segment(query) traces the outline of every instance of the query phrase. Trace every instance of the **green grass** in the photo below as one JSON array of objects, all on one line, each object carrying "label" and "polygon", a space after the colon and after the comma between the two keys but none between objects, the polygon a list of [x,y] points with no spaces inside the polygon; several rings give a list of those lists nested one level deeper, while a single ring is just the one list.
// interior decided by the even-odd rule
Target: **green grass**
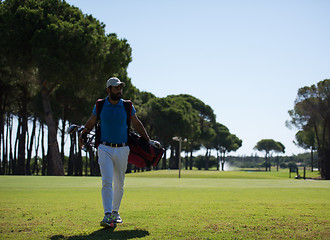
[{"label": "green grass", "polygon": [[[236,179],[284,179],[289,180],[289,169],[280,169],[279,172],[273,171],[272,172],[256,171],[252,169],[248,169],[244,171],[220,171],[212,170],[214,171],[186,170],[181,170],[181,178],[215,178]],[[133,173],[129,174],[130,177],[142,177],[165,178],[178,178],[179,174],[179,170],[163,170],[161,171],[151,171],[147,172]],[[318,172],[314,172],[306,171],[306,178],[317,178],[320,176]],[[296,175],[296,173],[291,173],[292,180]],[[302,177],[303,173],[304,172],[300,171],[299,173]]]},{"label": "green grass", "polygon": [[178,171],[153,171],[145,173],[136,173],[127,175],[124,196],[121,208],[121,213],[124,223],[120,225],[112,232],[107,229],[102,229],[98,226],[103,214],[101,195],[100,191],[101,181],[100,177],[44,177],[38,176],[32,177],[0,176],[0,239],[69,239],[73,240],[82,239],[213,239],[330,239],[330,181],[300,180],[288,179],[288,171],[285,178],[280,173],[230,172],[224,173],[200,171],[183,171],[181,180],[177,178]]}]

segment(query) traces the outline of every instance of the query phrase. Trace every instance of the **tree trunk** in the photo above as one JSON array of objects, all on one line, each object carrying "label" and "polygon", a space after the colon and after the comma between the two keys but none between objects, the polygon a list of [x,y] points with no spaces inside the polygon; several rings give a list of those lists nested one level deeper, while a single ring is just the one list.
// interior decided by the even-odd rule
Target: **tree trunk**
[{"label": "tree trunk", "polygon": [[38,137],[36,139],[35,155],[35,158],[32,171],[32,174],[36,173],[37,176],[39,173],[38,158],[38,151],[40,143],[41,130],[41,126],[40,125],[38,133]]},{"label": "tree trunk", "polygon": [[27,153],[27,157],[26,172],[27,175],[31,175],[31,159],[33,144],[35,136],[36,124],[36,117],[34,117],[33,122],[33,126],[31,135],[30,140],[30,145]]},{"label": "tree trunk", "polygon": [[96,150],[95,163],[95,176],[100,176],[101,175],[100,170],[98,163],[98,161],[99,157],[97,152]]},{"label": "tree trunk", "polygon": [[[128,162],[126,172],[124,173],[131,173],[132,171],[132,169],[133,165],[129,163]],[[91,176],[95,176],[96,175],[91,175],[95,173],[92,173],[92,170],[90,174]]]},{"label": "tree trunk", "polygon": [[175,169],[175,161],[174,157],[175,159],[174,155],[175,151],[173,144],[171,146],[170,156],[169,163],[169,168],[171,169]]},{"label": "tree trunk", "polygon": [[[5,147],[5,143],[7,142],[5,138],[4,131],[4,125],[2,125],[1,128],[1,132],[0,137],[2,144],[2,165],[0,160],[0,173],[1,175],[5,175],[6,173],[6,160],[7,162]],[[0,145],[0,154],[1,152],[1,143]],[[8,138],[8,135],[7,136]]]},{"label": "tree trunk", "polygon": [[13,159],[12,142],[12,131],[13,121],[13,117],[11,116],[10,115],[8,123],[9,129],[9,173],[7,174],[13,174],[14,171],[13,166]]},{"label": "tree trunk", "polygon": [[191,150],[190,155],[189,168],[191,171],[193,167],[193,150]]},{"label": "tree trunk", "polygon": [[16,171],[17,176],[18,175],[24,175],[26,174],[25,161],[25,150],[26,138],[27,126],[27,122],[26,109],[24,105],[23,106],[21,117],[21,122],[20,126],[19,126],[21,130],[19,135],[18,152],[17,173]]},{"label": "tree trunk", "polygon": [[330,180],[330,149],[323,149],[320,151],[318,151],[319,157],[321,177],[326,180]]},{"label": "tree trunk", "polygon": [[85,176],[89,175],[88,174],[88,154],[89,153],[85,152]]},{"label": "tree trunk", "polygon": [[224,171],[225,157],[225,151],[224,149],[221,159],[221,165],[222,171]]},{"label": "tree trunk", "polygon": [[326,180],[330,180],[330,149],[327,149],[325,155],[325,173],[324,175]]},{"label": "tree trunk", "polygon": [[13,174],[17,174],[17,150],[18,140],[19,142],[18,138],[20,134],[20,127],[21,123],[21,119],[19,116],[18,120],[18,124],[16,133],[16,137],[14,147],[13,165]]},{"label": "tree trunk", "polygon": [[205,157],[205,170],[208,170],[209,168],[209,150],[207,147]]},{"label": "tree trunk", "polygon": [[42,99],[44,110],[45,116],[45,120],[48,127],[48,162],[48,167],[47,169],[49,170],[48,175],[63,176],[64,174],[63,164],[62,161],[57,140],[57,130],[52,111],[50,102],[49,95],[46,84],[47,84],[46,80],[41,82],[41,87]]},{"label": "tree trunk", "polygon": [[162,169],[167,169],[166,159],[166,155],[167,149],[165,148],[164,154],[162,162]]},{"label": "tree trunk", "polygon": [[[319,150],[318,152],[319,156],[319,160],[321,167],[321,174],[322,178],[326,180],[330,180],[330,134],[330,126],[329,119],[325,118],[324,120],[322,140],[323,145],[319,145]],[[325,140],[327,139],[328,141]]]},{"label": "tree trunk", "polygon": [[[96,176],[95,174],[96,170],[95,172],[96,165],[94,161],[95,161],[95,158],[94,151],[95,150],[91,149],[89,151],[90,168],[90,176]],[[128,166],[129,172],[131,172],[132,166],[130,163]]]},{"label": "tree trunk", "polygon": [[[1,136],[2,142],[3,143],[2,146],[2,169],[0,163],[0,173],[4,175],[8,174],[8,136],[9,128],[8,119],[8,115],[6,121],[7,122],[6,131],[6,139],[3,133]],[[4,133],[4,129],[0,132]],[[4,128],[4,126],[1,127]]]},{"label": "tree trunk", "polygon": [[76,134],[71,134],[70,137],[70,149],[68,163],[68,173],[66,173],[70,176],[74,175],[73,174],[74,160],[75,150],[74,152],[75,148],[76,138]]},{"label": "tree trunk", "polygon": [[314,156],[313,158],[313,147],[311,147],[311,172],[313,172]]},{"label": "tree trunk", "polygon": [[[0,140],[2,140],[4,137],[4,133],[3,135],[4,129],[4,125],[2,125],[4,124],[0,125]],[[1,163],[1,159],[0,162],[0,173],[1,175],[3,171],[2,168]],[[0,156],[1,154],[1,141],[0,142]]]},{"label": "tree trunk", "polygon": [[216,166],[217,164],[217,171],[219,171],[220,167],[220,163],[219,152],[220,151],[216,150],[217,156],[216,160],[217,158],[216,162],[217,160]]},{"label": "tree trunk", "polygon": [[64,119],[62,121],[61,137],[61,156],[62,162],[64,165],[64,154],[65,138],[65,125],[66,121],[65,117],[66,117],[64,114]]},{"label": "tree trunk", "polygon": [[82,176],[83,171],[83,167],[82,154],[82,150],[80,149],[78,150],[77,161],[77,169],[76,176]]},{"label": "tree trunk", "polygon": [[[1,140],[4,139],[4,132],[5,116],[7,101],[8,94],[4,94],[7,92],[5,87],[1,84],[0,88],[1,92],[0,97],[0,157],[1,155]],[[1,159],[0,161],[0,173],[4,172],[4,171],[1,166]]]},{"label": "tree trunk", "polygon": [[45,142],[44,129],[44,125],[42,122],[41,126],[42,130],[41,141],[42,155],[42,174],[43,176],[47,175],[47,167],[48,163],[47,161],[47,157],[45,153],[44,140]]}]

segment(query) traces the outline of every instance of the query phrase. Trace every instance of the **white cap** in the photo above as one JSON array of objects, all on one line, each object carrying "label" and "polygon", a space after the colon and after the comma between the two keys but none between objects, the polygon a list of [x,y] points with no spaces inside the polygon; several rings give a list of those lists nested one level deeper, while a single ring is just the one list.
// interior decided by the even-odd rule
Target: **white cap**
[{"label": "white cap", "polygon": [[116,86],[123,85],[124,88],[126,85],[125,83],[120,81],[117,77],[112,77],[107,80],[106,88],[109,88],[111,86]]}]

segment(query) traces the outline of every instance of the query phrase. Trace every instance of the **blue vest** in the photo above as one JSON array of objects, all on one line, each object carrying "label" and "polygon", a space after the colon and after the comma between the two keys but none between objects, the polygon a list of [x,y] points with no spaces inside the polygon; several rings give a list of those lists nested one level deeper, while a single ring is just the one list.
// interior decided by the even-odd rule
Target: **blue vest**
[{"label": "blue vest", "polygon": [[[110,143],[127,143],[127,116],[123,102],[121,98],[116,105],[111,104],[107,97],[104,103],[100,114],[101,126],[101,134],[100,141],[102,142],[104,141]],[[97,117],[96,108],[96,104],[93,110],[93,114]],[[132,117],[136,111],[133,105],[132,108]]]}]

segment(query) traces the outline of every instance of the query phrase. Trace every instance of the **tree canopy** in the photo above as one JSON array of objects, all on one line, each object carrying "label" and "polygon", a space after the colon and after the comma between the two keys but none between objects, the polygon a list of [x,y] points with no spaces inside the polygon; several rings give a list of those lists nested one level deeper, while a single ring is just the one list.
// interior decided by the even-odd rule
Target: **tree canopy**
[{"label": "tree canopy", "polygon": [[[81,105],[91,106],[96,97],[100,95],[100,89],[105,89],[104,77],[111,75],[119,76],[127,82],[128,88],[133,94],[131,83],[125,74],[128,64],[131,60],[131,49],[125,40],[118,40],[115,34],[106,36],[103,24],[90,15],[84,15],[78,8],[71,6],[64,1],[56,0],[39,0],[31,1],[9,0],[1,2],[0,31],[2,36],[0,41],[1,71],[1,83],[8,92],[18,92],[20,102],[18,110],[22,119],[21,126],[21,139],[18,143],[21,147],[19,161],[22,168],[18,168],[16,174],[25,174],[24,160],[25,156],[25,139],[27,128],[27,119],[30,114],[28,107],[33,97],[40,98],[43,108],[43,114],[38,117],[44,120],[48,128],[48,152],[49,166],[48,173],[52,175],[64,175],[63,168],[57,140],[57,127],[59,118],[66,122],[71,117],[75,118],[80,116],[69,114],[75,110],[83,113]],[[1,99],[1,120],[8,107],[7,93]],[[111,67],[107,67],[110,62]]]},{"label": "tree canopy", "polygon": [[280,152],[284,153],[285,152],[285,148],[283,144],[272,139],[263,139],[259,141],[254,148],[255,149],[259,151],[265,151],[265,165],[266,171],[269,169],[270,172],[270,166],[269,155],[272,151],[281,153]]},{"label": "tree canopy", "polygon": [[[1,92],[0,103],[1,135],[4,142],[13,140],[4,138],[11,136],[13,115],[18,117],[17,138],[17,145],[6,147],[3,143],[2,174],[6,171],[15,174],[30,174],[30,160],[26,161],[26,149],[30,157],[33,144],[37,148],[45,135],[43,130],[46,125],[48,134],[47,147],[41,146],[43,151],[42,162],[43,174],[56,175],[64,175],[65,171],[70,173],[81,174],[81,152],[77,147],[75,137],[70,138],[71,142],[69,161],[69,170],[64,170],[64,146],[67,123],[83,124],[90,115],[96,99],[106,97],[105,82],[111,76],[116,76],[126,83],[124,91],[125,97],[132,100],[152,137],[160,140],[166,147],[171,149],[171,156],[170,167],[177,168],[178,150],[172,136],[178,136],[189,139],[184,150],[191,153],[204,146],[207,150],[216,149],[220,146],[228,152],[237,150],[241,145],[241,141],[224,126],[215,122],[216,117],[211,107],[199,99],[188,94],[172,95],[162,98],[158,98],[151,93],[139,91],[132,83],[127,74],[127,68],[132,59],[131,54],[132,50],[126,39],[119,39],[115,33],[105,34],[105,25],[91,15],[87,15],[77,8],[61,0],[35,0],[31,1],[17,0],[0,1],[0,63],[0,80]],[[28,122],[33,121],[33,135],[29,137]],[[225,134],[216,131],[217,124],[223,126]],[[38,122],[39,124],[39,141],[35,135]],[[4,129],[5,125],[9,134],[5,134]],[[61,138],[61,144],[58,143],[58,134]],[[16,148],[19,154],[16,160]],[[166,168],[166,162],[162,167]]]},{"label": "tree canopy", "polygon": [[307,143],[311,148],[315,140],[319,159],[319,165],[321,172],[321,176],[325,179],[330,180],[330,79],[326,79],[310,87],[306,86],[299,89],[295,102],[294,109],[289,111],[291,118],[289,125],[292,125],[298,128],[298,130],[304,133],[298,133],[298,143],[305,148]]}]

